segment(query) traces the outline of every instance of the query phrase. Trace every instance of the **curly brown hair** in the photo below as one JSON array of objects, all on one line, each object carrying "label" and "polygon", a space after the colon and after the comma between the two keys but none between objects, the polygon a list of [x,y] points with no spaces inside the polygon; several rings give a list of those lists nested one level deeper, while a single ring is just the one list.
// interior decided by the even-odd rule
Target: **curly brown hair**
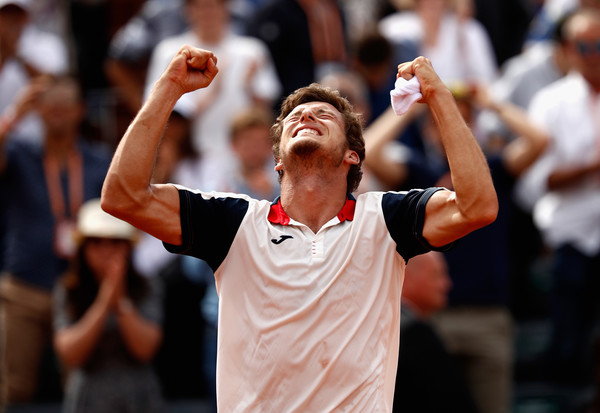
[{"label": "curly brown hair", "polygon": [[[321,85],[317,83],[312,83],[311,85],[298,89],[287,97],[283,102],[281,106],[281,111],[271,129],[271,136],[275,161],[278,162],[280,157],[280,143],[284,119],[292,112],[294,108],[302,104],[312,102],[324,102],[333,106],[341,113],[344,120],[346,138],[349,149],[355,151],[359,156],[359,164],[355,165],[351,165],[347,178],[347,192],[350,193],[356,190],[362,178],[362,163],[365,157],[365,143],[362,132],[362,126],[360,115],[354,111],[353,107],[346,98],[340,95],[338,91]],[[281,182],[283,171],[279,171],[279,178]]]}]

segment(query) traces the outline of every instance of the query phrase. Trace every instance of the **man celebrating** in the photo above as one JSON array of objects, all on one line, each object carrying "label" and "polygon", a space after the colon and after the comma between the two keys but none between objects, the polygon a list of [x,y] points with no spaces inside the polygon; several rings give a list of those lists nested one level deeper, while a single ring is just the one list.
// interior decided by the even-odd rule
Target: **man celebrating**
[{"label": "man celebrating", "polygon": [[391,411],[398,355],[400,296],[405,265],[410,257],[445,246],[464,235],[493,221],[497,212],[497,200],[485,159],[457,109],[451,94],[439,79],[428,60],[422,57],[398,66],[398,75],[407,79],[416,76],[421,85],[422,101],[428,104],[438,122],[451,168],[455,191],[433,188],[403,192],[373,192],[354,197],[350,194],[359,183],[365,146],[359,120],[347,101],[331,90],[315,84],[298,90],[287,98],[273,128],[274,152],[281,183],[281,197],[274,202],[254,200],[244,195],[194,191],[179,186],[150,184],[155,152],[172,107],[184,93],[209,85],[218,72],[216,58],[212,52],[184,46],[166,69],[118,146],[103,189],[102,208],[164,241],[168,250],[205,259],[213,268],[220,301],[217,373],[217,403],[221,411]]}]

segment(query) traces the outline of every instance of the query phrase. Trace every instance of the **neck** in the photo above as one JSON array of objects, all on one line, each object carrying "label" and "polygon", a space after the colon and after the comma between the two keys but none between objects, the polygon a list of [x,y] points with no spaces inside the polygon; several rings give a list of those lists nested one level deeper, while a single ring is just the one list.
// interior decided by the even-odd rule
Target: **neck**
[{"label": "neck", "polygon": [[64,137],[58,138],[46,135],[45,150],[47,155],[51,156],[57,160],[62,164],[66,162],[70,153],[74,150],[75,147],[74,140],[69,138]]},{"label": "neck", "polygon": [[315,233],[327,222],[337,215],[344,205],[347,196],[346,189],[346,179],[344,174],[342,183],[339,179],[333,179],[329,177],[325,179],[319,176],[315,175],[307,177],[300,177],[296,179],[288,174],[284,174],[281,185],[281,200],[282,206],[288,215],[295,220],[306,225]]},{"label": "neck", "polygon": [[225,27],[212,29],[213,28],[204,27],[196,31],[196,34],[201,42],[210,45],[215,45],[220,44],[224,37],[225,37],[226,29]]}]

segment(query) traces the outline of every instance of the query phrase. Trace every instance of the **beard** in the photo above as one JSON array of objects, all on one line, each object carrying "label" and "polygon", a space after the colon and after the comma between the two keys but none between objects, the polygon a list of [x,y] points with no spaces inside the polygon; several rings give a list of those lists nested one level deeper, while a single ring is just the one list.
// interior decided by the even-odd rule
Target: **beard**
[{"label": "beard", "polygon": [[309,158],[321,148],[319,142],[312,140],[302,140],[294,145],[292,148],[292,154],[299,158],[304,159]]},{"label": "beard", "polygon": [[322,146],[320,142],[313,140],[304,140],[296,143],[291,149],[287,156],[284,156],[284,163],[288,170],[300,169],[304,170],[309,169],[323,170],[327,167],[339,167],[343,162],[346,147],[342,144],[333,151],[326,151]]}]

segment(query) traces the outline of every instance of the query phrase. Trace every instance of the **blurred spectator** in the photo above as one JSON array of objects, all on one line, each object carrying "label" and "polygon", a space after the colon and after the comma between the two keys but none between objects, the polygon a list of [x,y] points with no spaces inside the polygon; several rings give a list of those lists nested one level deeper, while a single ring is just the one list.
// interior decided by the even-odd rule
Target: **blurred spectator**
[{"label": "blurred spectator", "polygon": [[[0,0],[0,114],[5,120],[8,115],[7,111],[19,92],[35,77],[44,74],[65,74],[68,69],[68,55],[66,46],[59,37],[51,33],[41,31],[34,25],[30,23],[30,15],[29,11],[32,6],[33,0]],[[41,121],[34,114],[30,114],[11,128],[11,134],[25,140],[31,140],[39,142],[42,132]]]},{"label": "blurred spectator", "polygon": [[337,0],[268,0],[258,8],[253,18],[249,20],[247,33],[262,40],[268,47],[272,56],[278,75],[283,87],[278,96],[278,102],[298,88],[303,87],[335,71],[344,70],[347,66],[347,39],[344,22],[344,18]]},{"label": "blurred spectator", "polygon": [[498,100],[506,100],[522,108],[527,109],[532,98],[537,91],[564,76],[569,69],[565,51],[565,45],[563,34],[563,20],[557,22],[550,38],[531,47],[526,49],[520,54],[508,60],[502,67],[501,74],[493,86],[492,92]]},{"label": "blurred spectator", "polygon": [[[403,56],[395,55],[392,43],[376,29],[366,32],[353,43],[351,64],[352,70],[359,74],[367,88],[367,95],[369,106],[369,112],[367,117],[365,117],[366,124],[368,124],[387,109],[390,103],[390,97],[389,93],[394,87],[396,77],[397,69],[395,62],[400,63],[406,61]],[[417,51],[407,52],[406,57],[415,55]]]},{"label": "blurred spectator", "polygon": [[162,308],[159,292],[153,284],[136,273],[132,266],[131,255],[137,235],[134,227],[107,214],[101,209],[99,198],[86,202],[80,209],[76,231],[79,246],[69,269],[54,290],[54,344],[57,354],[65,367],[67,375],[63,412],[68,413],[136,412],[145,413],[166,411],[159,384],[151,363],[162,340]]},{"label": "blurred spectator", "polygon": [[173,0],[169,1],[157,0],[146,0],[138,13],[131,18],[112,38],[109,45],[105,66],[105,70],[108,80],[122,99],[131,113],[135,115],[141,106],[144,92],[144,81],[148,64],[153,49],[163,39],[183,33],[188,27],[183,15],[183,0]]},{"label": "blurred spectator", "polygon": [[352,42],[361,37],[366,33],[376,29],[379,16],[380,7],[384,0],[373,0],[369,1],[357,0],[340,0],[339,3],[344,15],[346,23],[348,38],[350,42]]},{"label": "blurred spectator", "polygon": [[534,11],[533,16],[524,40],[523,49],[526,49],[538,42],[544,42],[552,37],[555,25],[560,20],[567,14],[577,8],[582,0],[540,0],[532,2],[537,5]]},{"label": "blurred spectator", "polygon": [[600,267],[600,128],[600,72],[598,68],[600,64],[600,9],[578,9],[564,24],[564,35],[567,46],[567,53],[572,69],[565,77],[543,89],[533,98],[530,108],[531,117],[543,126],[551,138],[549,150],[532,168],[532,174],[541,188],[539,192],[543,194],[534,206],[534,219],[543,236],[544,241],[553,251],[551,304],[550,312],[552,334],[547,364],[550,369],[547,377],[559,382],[577,385],[588,383],[590,378],[590,338],[598,319],[598,303],[597,296]]},{"label": "blurred spectator", "polygon": [[395,45],[404,48],[416,48],[418,54],[430,59],[441,79],[449,85],[456,82],[477,83],[491,83],[497,76],[497,63],[488,33],[481,23],[472,18],[459,17],[450,7],[449,0],[416,0],[414,11],[400,11],[382,19],[379,26],[382,33]]},{"label": "blurred spectator", "polygon": [[443,254],[436,252],[430,252],[410,259],[407,265],[402,290],[400,346],[393,412],[412,412],[427,413],[452,412],[471,413],[477,411],[458,363],[448,351],[442,339],[435,330],[429,320],[432,315],[446,306],[448,290],[452,287]]},{"label": "blurred spectator", "polygon": [[255,38],[240,36],[232,32],[230,24],[230,16],[227,6],[227,0],[186,0],[185,11],[191,30],[179,36],[168,38],[158,44],[152,55],[146,84],[148,92],[180,47],[186,44],[213,51],[219,58],[219,73],[212,88],[199,90],[185,95],[177,102],[176,109],[186,116],[192,119],[192,145],[202,158],[201,172],[206,178],[203,189],[223,189],[227,175],[232,172],[229,130],[231,119],[241,110],[252,105],[262,105],[269,107],[280,93],[281,87],[267,49],[264,44]]},{"label": "blurred spectator", "polygon": [[236,160],[237,166],[228,185],[228,191],[246,194],[257,199],[274,200],[279,194],[279,186],[276,174],[274,170],[275,163],[271,146],[270,129],[274,121],[273,113],[268,108],[255,107],[242,111],[233,119],[231,129],[231,143]]},{"label": "blurred spectator", "polygon": [[[51,291],[58,276],[66,270],[68,259],[73,251],[71,229],[79,207],[85,200],[99,196],[110,160],[110,154],[88,144],[80,136],[79,126],[84,113],[79,86],[73,78],[41,78],[24,89],[12,106],[10,117],[3,117],[0,128],[0,197],[6,206],[5,258],[0,281],[0,313],[4,340],[1,349],[2,397],[7,403],[28,402],[35,398],[42,355],[51,342]],[[37,110],[44,122],[45,133],[41,138],[43,146],[9,139],[7,133],[24,116],[32,110]]]},{"label": "blurred spectator", "polygon": [[[525,170],[516,180],[513,191],[513,206],[510,232],[511,276],[512,312],[515,317],[522,320],[547,317],[547,303],[546,290],[542,283],[534,279],[535,273],[539,273],[540,266],[546,266],[549,256],[547,249],[543,245],[539,231],[533,223],[532,212],[533,205],[539,196],[531,187],[529,170]],[[559,79],[567,73],[569,64],[566,55],[566,45],[563,35],[563,18],[555,24],[552,36],[548,40],[537,42],[505,62],[499,78],[492,86],[492,93],[497,100],[510,102],[526,110],[535,94],[541,89]],[[480,123],[485,132],[503,135],[508,140],[514,139],[514,135],[493,112],[485,111],[480,118]]]},{"label": "blurred spectator", "polygon": [[420,147],[414,147],[398,140],[399,136],[414,124],[420,125],[424,107],[420,105],[415,105],[404,115],[398,118],[390,107],[365,130],[365,136],[367,155],[364,164],[368,169],[379,181],[385,190],[407,190],[411,188],[418,188],[427,187],[435,184],[445,171],[445,166],[435,159],[431,160]]}]

